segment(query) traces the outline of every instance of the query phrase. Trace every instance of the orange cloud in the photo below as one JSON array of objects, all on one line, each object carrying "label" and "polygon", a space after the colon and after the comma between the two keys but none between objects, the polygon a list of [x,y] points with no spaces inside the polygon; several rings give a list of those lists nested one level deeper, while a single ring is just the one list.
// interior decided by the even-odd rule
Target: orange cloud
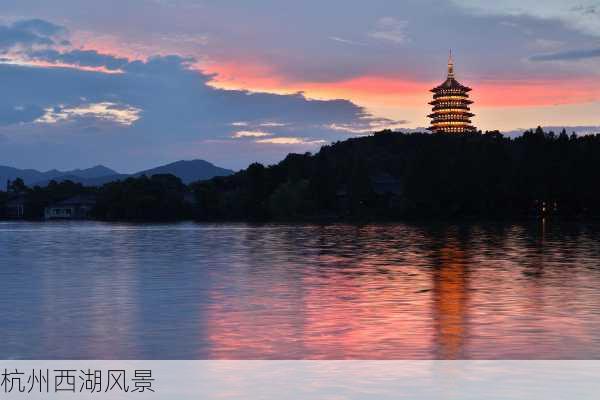
[{"label": "orange cloud", "polygon": [[[409,77],[366,74],[349,79],[326,82],[306,81],[290,79],[285,73],[261,61],[250,58],[237,60],[225,59],[203,59],[193,66],[203,73],[214,75],[209,85],[221,89],[259,91],[280,94],[303,92],[307,97],[319,99],[348,99],[371,110],[394,107],[417,107],[427,104],[431,96],[429,89],[441,83],[442,79],[434,81],[420,81]],[[505,107],[544,106],[560,104],[578,104],[600,100],[600,81],[584,77],[571,79],[559,78],[558,79],[482,81],[463,79],[463,83],[473,87],[472,97],[476,102],[476,106],[489,107]],[[178,54],[171,49],[160,50],[139,44],[125,45],[115,36],[79,32],[73,42],[84,50],[92,50],[134,60],[144,60],[151,54]]]},{"label": "orange cloud", "polygon": [[[323,99],[346,99],[364,107],[376,116],[410,121],[407,127],[427,126],[430,96],[429,89],[440,84],[443,78],[433,81],[416,80],[412,77],[367,74],[349,79],[325,82],[294,80],[276,68],[252,57],[237,59],[202,59],[192,66],[201,73],[213,75],[210,85],[216,88],[285,94],[303,92],[308,98]],[[549,123],[561,124],[590,122],[588,117],[582,119],[581,114],[590,108],[589,104],[600,101],[600,81],[584,77],[526,80],[473,80],[463,77],[461,82],[474,88],[471,94],[474,101],[475,122],[481,127],[497,129],[513,129],[529,121],[529,125]],[[73,43],[85,50],[93,50],[133,60],[144,60],[152,54],[179,54],[171,48],[159,49],[138,44],[125,45],[116,36],[79,33]],[[570,114],[558,118],[552,107],[556,105],[569,106]],[[495,111],[502,109],[502,119]],[[521,115],[525,109],[527,115]]]},{"label": "orange cloud", "polygon": [[285,83],[286,79],[271,68],[262,64],[249,62],[208,62],[196,64],[196,67],[204,73],[214,75],[211,85],[218,88],[232,90],[243,90],[262,91],[280,94],[286,94],[298,92]]},{"label": "orange cloud", "polygon": [[533,106],[544,106],[562,104],[576,104],[592,102],[600,100],[600,81],[583,78],[566,80],[544,80],[483,82],[475,87],[472,98],[480,105],[488,107]]},{"label": "orange cloud", "polygon": [[111,35],[103,35],[92,32],[79,31],[72,39],[72,42],[76,48],[83,50],[94,50],[102,54],[106,54],[122,58],[126,58],[132,61],[137,60],[146,60],[149,55],[160,55],[156,51],[152,51],[152,47],[139,45],[124,45],[122,39]]},{"label": "orange cloud", "polygon": [[[215,75],[210,84],[215,87],[225,89],[244,89],[254,91],[263,91],[284,94],[303,92],[310,98],[329,99],[344,98],[366,106],[376,108],[380,106],[413,106],[426,104],[431,95],[429,89],[439,84],[438,81],[419,81],[401,77],[366,75],[344,80],[328,82],[292,81],[268,67],[256,63],[219,63],[201,67],[203,71]],[[477,105],[487,107],[530,106],[542,106],[560,104],[577,104],[600,100],[600,81],[584,78],[574,79],[489,81],[470,82],[465,79],[464,83],[473,87],[472,95]]]},{"label": "orange cloud", "polygon": [[281,94],[304,92],[308,97],[322,99],[334,99],[341,98],[353,100],[368,98],[389,101],[390,98],[395,98],[399,103],[409,104],[427,94],[431,84],[405,79],[375,76],[362,76],[351,79],[329,82],[293,81],[277,71],[267,66],[250,62],[226,62],[197,65],[204,73],[215,75],[209,84],[220,89],[260,91]]}]

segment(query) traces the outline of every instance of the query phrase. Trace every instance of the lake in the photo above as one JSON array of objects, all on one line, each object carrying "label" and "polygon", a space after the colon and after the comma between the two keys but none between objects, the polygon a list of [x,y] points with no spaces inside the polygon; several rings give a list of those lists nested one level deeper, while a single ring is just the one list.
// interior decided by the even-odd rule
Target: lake
[{"label": "lake", "polygon": [[404,224],[340,225],[158,224],[121,224],[90,222],[40,223],[0,221],[0,359],[568,359],[600,359],[600,225],[535,221],[525,224],[414,225]]}]

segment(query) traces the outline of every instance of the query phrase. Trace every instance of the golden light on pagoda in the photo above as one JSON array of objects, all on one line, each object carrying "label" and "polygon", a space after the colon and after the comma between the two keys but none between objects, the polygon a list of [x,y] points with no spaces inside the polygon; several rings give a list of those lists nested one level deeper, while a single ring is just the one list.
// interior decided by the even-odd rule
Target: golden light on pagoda
[{"label": "golden light on pagoda", "polygon": [[477,129],[471,125],[471,118],[475,115],[470,112],[470,106],[473,102],[469,98],[468,92],[472,89],[462,85],[455,79],[453,58],[451,52],[448,63],[448,75],[445,82],[430,90],[434,93],[433,101],[428,104],[433,106],[432,114],[427,116],[432,119],[431,126],[427,129],[435,133],[460,133],[473,132]]}]

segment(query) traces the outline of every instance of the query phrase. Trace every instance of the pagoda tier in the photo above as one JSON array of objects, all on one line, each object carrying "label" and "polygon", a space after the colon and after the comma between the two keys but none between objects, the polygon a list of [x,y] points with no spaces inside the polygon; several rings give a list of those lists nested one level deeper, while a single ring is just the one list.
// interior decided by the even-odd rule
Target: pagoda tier
[{"label": "pagoda tier", "polygon": [[457,112],[461,110],[444,110],[444,113],[436,113],[428,115],[429,118],[436,120],[446,121],[449,120],[468,120],[476,115],[468,112],[460,113]]},{"label": "pagoda tier", "polygon": [[435,101],[429,102],[429,104],[435,107],[469,107],[469,105],[473,103],[473,102],[469,100],[465,101],[453,100],[445,100],[441,101]]},{"label": "pagoda tier", "polygon": [[468,94],[472,89],[461,84],[454,78],[454,67],[451,55],[448,65],[448,76],[445,82],[430,91],[434,93],[433,100],[429,104],[433,106],[432,113],[427,117],[432,119],[431,126],[427,129],[435,133],[462,133],[475,131],[476,129],[471,123],[471,118],[475,116],[470,111],[470,105],[474,102],[470,99]]}]

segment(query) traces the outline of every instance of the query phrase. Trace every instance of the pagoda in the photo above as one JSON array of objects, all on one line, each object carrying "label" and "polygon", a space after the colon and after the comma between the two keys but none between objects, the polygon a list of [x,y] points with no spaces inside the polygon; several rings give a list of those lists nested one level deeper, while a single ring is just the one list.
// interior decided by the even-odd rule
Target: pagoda
[{"label": "pagoda", "polygon": [[430,91],[434,93],[433,101],[428,104],[433,105],[433,112],[428,117],[432,119],[431,126],[427,129],[435,133],[463,133],[476,131],[475,127],[471,125],[471,117],[475,116],[470,111],[470,105],[474,102],[469,99],[469,93],[472,89],[461,84],[455,79],[452,53],[450,52],[448,64],[448,75],[445,82]]}]

